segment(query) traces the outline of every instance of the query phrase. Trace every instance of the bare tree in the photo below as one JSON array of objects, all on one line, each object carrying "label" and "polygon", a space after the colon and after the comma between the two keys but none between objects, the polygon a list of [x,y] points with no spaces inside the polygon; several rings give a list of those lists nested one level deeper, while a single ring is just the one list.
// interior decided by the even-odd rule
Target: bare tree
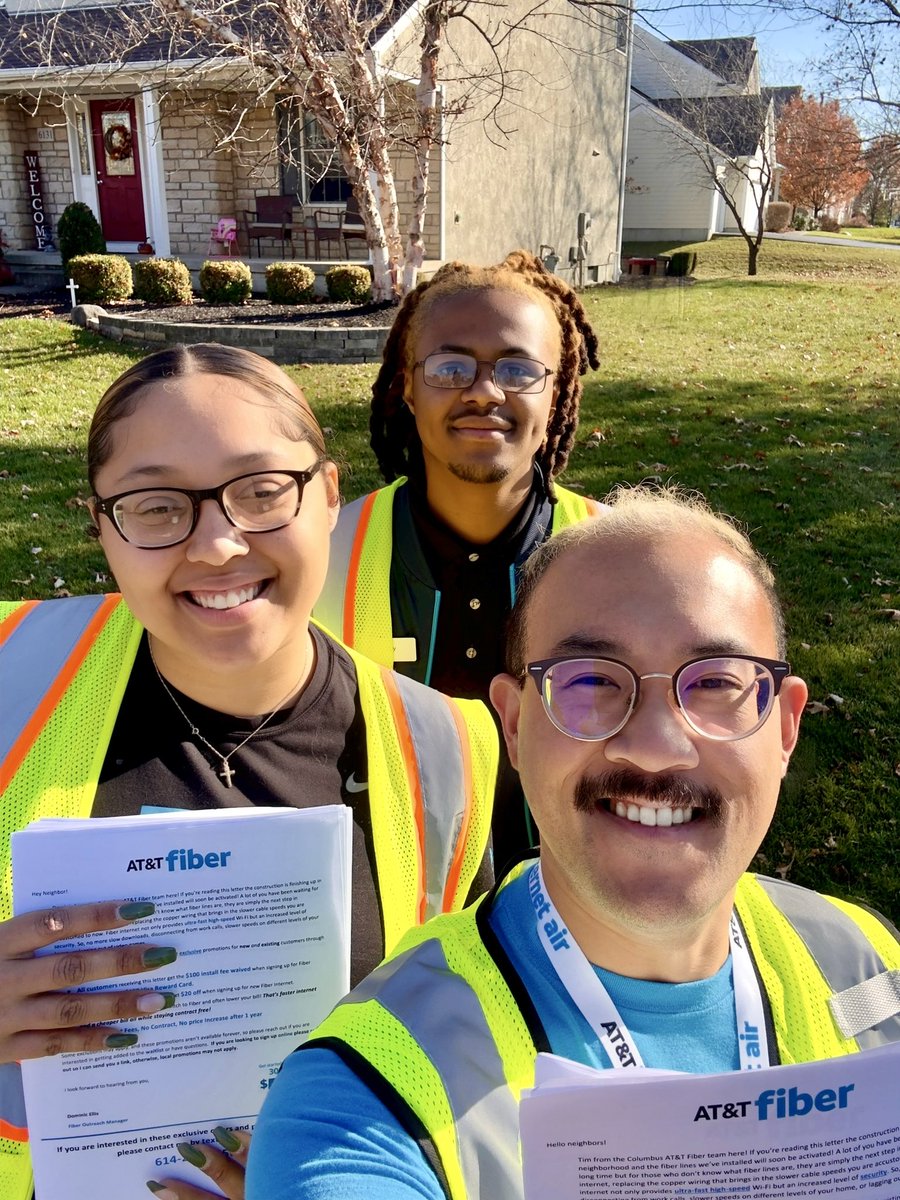
[{"label": "bare tree", "polygon": [[882,130],[900,130],[900,4],[895,0],[767,0],[772,10],[781,10],[801,16],[821,18],[826,24],[826,39],[818,57],[819,70],[827,95],[860,102],[875,114],[875,120]]},{"label": "bare tree", "polygon": [[[117,65],[150,86],[184,89],[200,85],[216,94],[215,128],[217,149],[246,150],[255,137],[246,125],[254,106],[290,102],[315,119],[332,145],[358,202],[372,259],[376,299],[400,296],[413,287],[424,257],[424,227],[433,155],[456,122],[482,121],[491,139],[503,143],[515,132],[515,112],[531,74],[521,66],[521,44],[531,39],[536,47],[561,47],[587,71],[598,40],[592,35],[631,18],[629,0],[518,0],[513,4],[485,0],[267,0],[148,0],[142,5],[113,5],[94,62]],[[32,26],[41,70],[35,73],[36,92],[48,83],[48,68],[57,68],[63,78],[67,62],[84,66],[85,52],[72,48],[79,35],[77,9],[47,15]],[[412,203],[405,229],[401,222],[396,170],[397,154],[412,160]],[[283,163],[297,165],[290,139],[280,138],[273,148]],[[389,30],[403,30],[398,37],[386,37]]]},{"label": "bare tree", "polygon": [[737,233],[744,239],[748,254],[747,275],[757,275],[757,262],[765,230],[765,212],[774,185],[776,168],[773,105],[769,96],[764,92],[756,95],[682,96],[654,101],[654,105],[668,120],[667,135],[682,160],[693,164],[705,185],[717,192],[731,215]]}]

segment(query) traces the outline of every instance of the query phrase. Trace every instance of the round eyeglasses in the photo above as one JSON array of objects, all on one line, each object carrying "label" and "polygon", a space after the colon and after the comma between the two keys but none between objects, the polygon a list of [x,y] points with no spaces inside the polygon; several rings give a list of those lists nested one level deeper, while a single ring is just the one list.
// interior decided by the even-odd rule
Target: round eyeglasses
[{"label": "round eyeglasses", "polygon": [[125,542],[144,549],[166,548],[184,541],[192,535],[199,518],[201,501],[214,500],[229,522],[242,532],[253,533],[274,531],[291,523],[299,512],[304,489],[326,460],[320,457],[309,469],[255,472],[236,477],[215,488],[201,490],[159,487],[136,489],[103,499],[94,498],[94,513],[106,515]]},{"label": "round eyeglasses", "polygon": [[624,727],[638,703],[642,680],[663,678],[671,683],[670,697],[689,726],[702,737],[718,741],[735,741],[750,736],[762,726],[771,712],[782,683],[791,671],[788,662],[741,655],[696,658],[683,664],[672,675],[657,672],[639,675],[627,664],[610,658],[562,657],[528,663],[526,670],[538,689],[548,718],[562,733],[582,741],[600,741],[612,737]]},{"label": "round eyeglasses", "polygon": [[486,366],[491,368],[490,379],[503,392],[522,394],[538,394],[544,391],[547,378],[556,373],[539,361],[522,357],[501,357],[493,361],[481,361],[466,353],[446,352],[437,352],[414,364],[416,368],[422,367],[424,381],[428,386],[447,389],[467,389],[474,384],[478,376],[479,367]]}]

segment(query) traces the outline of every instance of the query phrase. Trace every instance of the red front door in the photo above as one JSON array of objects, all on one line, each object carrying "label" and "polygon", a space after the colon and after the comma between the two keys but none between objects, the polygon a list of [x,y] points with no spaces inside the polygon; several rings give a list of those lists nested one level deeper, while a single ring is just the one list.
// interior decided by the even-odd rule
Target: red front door
[{"label": "red front door", "polygon": [[131,99],[94,101],[90,103],[92,132],[102,230],[107,242],[141,242],[147,235],[142,194],[140,161],[134,103]]}]

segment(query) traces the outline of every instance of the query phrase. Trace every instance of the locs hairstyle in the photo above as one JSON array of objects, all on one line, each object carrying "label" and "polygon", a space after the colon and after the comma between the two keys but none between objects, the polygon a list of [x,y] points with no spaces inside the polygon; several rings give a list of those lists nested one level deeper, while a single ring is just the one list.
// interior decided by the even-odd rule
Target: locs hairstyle
[{"label": "locs hairstyle", "polygon": [[559,369],[556,376],[557,400],[548,425],[546,439],[535,459],[552,494],[552,479],[564,469],[574,441],[582,391],[581,377],[591,367],[599,367],[599,343],[577,294],[561,278],[547,271],[540,259],[527,251],[515,250],[496,266],[482,267],[455,261],[443,265],[430,280],[420,284],[404,299],[385,344],[382,366],[374,384],[370,423],[370,442],[386,483],[401,475],[420,476],[424,470],[421,446],[413,417],[404,401],[407,375],[414,369],[416,334],[442,300],[461,293],[499,289],[535,296],[552,311],[559,324],[561,348]]}]

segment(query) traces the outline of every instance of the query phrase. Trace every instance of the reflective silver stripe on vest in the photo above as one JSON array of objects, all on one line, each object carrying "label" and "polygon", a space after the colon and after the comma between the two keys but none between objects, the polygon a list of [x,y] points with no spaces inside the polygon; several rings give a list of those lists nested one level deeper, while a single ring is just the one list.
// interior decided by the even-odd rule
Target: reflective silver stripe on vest
[{"label": "reflective silver stripe on vest", "polygon": [[440,941],[433,937],[384,964],[358,986],[343,1003],[352,1003],[375,999],[407,1029],[441,1076],[454,1118],[467,1197],[471,1200],[515,1200],[522,1196],[522,1170],[518,1153],[518,1105],[506,1082],[500,1056],[477,997],[466,981],[449,969]]},{"label": "reflective silver stripe on vest", "polygon": [[[884,973],[886,966],[858,925],[841,910],[816,893],[789,883],[767,877],[757,876],[758,881],[777,908],[791,924],[811,954],[834,993],[839,993]],[[871,1048],[900,1040],[900,1017],[895,1013],[875,1029],[867,1028],[854,1035],[845,1033],[838,1023],[838,1030],[846,1037],[855,1036],[861,1049]]]},{"label": "reflective silver stripe on vest", "polygon": [[90,622],[107,598],[103,595],[44,601],[37,605],[25,616],[0,649],[0,679],[17,681],[15,687],[7,685],[0,689],[0,761],[6,757],[51,686]]},{"label": "reflective silver stripe on vest", "polygon": [[327,630],[340,640],[344,639],[344,608],[351,556],[365,496],[342,508],[330,540],[329,567],[324,587],[314,607],[314,616]]},{"label": "reflective silver stripe on vest", "polygon": [[839,1028],[846,1037],[854,1037],[900,1013],[900,970],[883,971],[880,975],[866,980],[835,995],[829,1001],[832,1013]]},{"label": "reflective silver stripe on vest", "polygon": [[443,696],[403,676],[396,675],[395,679],[404,707],[415,751],[422,788],[424,811],[424,888],[428,914],[435,915],[442,911],[443,896],[465,811],[466,794],[462,754],[456,724]]}]

